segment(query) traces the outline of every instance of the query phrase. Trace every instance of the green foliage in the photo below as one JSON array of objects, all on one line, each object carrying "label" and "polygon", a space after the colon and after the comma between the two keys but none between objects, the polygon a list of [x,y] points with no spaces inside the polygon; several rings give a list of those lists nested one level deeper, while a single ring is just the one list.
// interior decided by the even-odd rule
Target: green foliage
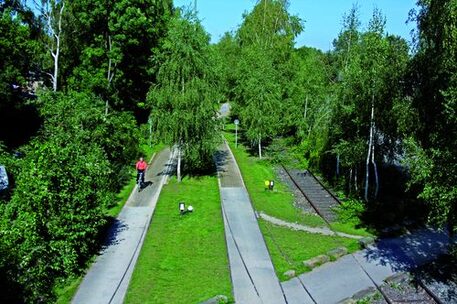
[{"label": "green foliage", "polygon": [[269,53],[256,46],[244,47],[238,70],[239,76],[237,80],[236,90],[238,111],[241,122],[246,131],[247,140],[254,142],[267,138],[271,138],[277,134],[280,118],[280,103],[281,89],[278,80],[278,75],[273,66],[272,58]]},{"label": "green foliage", "polygon": [[112,184],[112,191],[117,192],[120,186],[130,175],[126,166],[132,158],[138,155],[138,138],[140,138],[140,134],[136,126],[136,122],[132,115],[126,112],[118,112],[112,113],[107,116],[104,115],[104,102],[91,94],[71,92],[68,94],[43,94],[37,102],[41,114],[45,119],[44,128],[41,135],[47,138],[52,138],[60,135],[65,137],[65,140],[77,140],[97,143],[103,151],[103,156],[110,164],[107,168],[111,178],[114,182]]},{"label": "green foliage", "polygon": [[148,102],[151,109],[151,117],[154,131],[156,131],[164,142],[171,146],[178,145],[184,153],[187,166],[192,169],[205,167],[208,163],[212,162],[212,155],[219,139],[217,135],[218,123],[215,118],[217,107],[216,92],[209,45],[209,37],[195,17],[189,13],[182,15],[178,12],[170,22],[167,36],[162,42],[160,49],[157,53],[156,59],[159,67],[157,74],[158,80],[157,84],[151,87],[148,97]]},{"label": "green foliage", "polygon": [[[400,84],[405,75],[409,58],[407,44],[402,38],[385,34],[385,20],[380,11],[375,10],[366,31],[361,32],[357,9],[355,6],[345,18],[344,27],[338,38],[334,43],[335,47],[333,53],[336,69],[336,98],[331,115],[331,119],[326,150],[335,156],[339,156],[341,166],[348,182],[350,192],[355,182],[351,180],[358,174],[367,169],[364,164],[367,156],[370,129],[373,125],[373,142],[375,153],[374,161],[382,164],[386,160],[390,161],[399,153],[398,134],[399,125],[396,112],[400,104],[407,104],[403,99],[403,88]],[[373,118],[370,117],[373,108]],[[359,177],[358,182],[364,180]]]},{"label": "green foliage", "polygon": [[[261,157],[262,141],[271,139],[283,129],[281,115],[288,105],[282,103],[282,99],[285,94],[288,84],[291,65],[289,64],[292,53],[295,38],[303,29],[302,21],[296,16],[291,16],[287,11],[287,5],[286,1],[264,0],[258,2],[252,11],[244,17],[243,23],[238,30],[236,37],[239,48],[239,59],[236,66],[236,79],[234,83],[233,97],[235,102],[234,111],[239,117],[244,128],[248,139],[253,146],[257,142],[259,149],[259,155]],[[226,39],[221,43],[227,43]],[[229,78],[233,79],[230,73]]]},{"label": "green foliage", "polygon": [[70,1],[67,5],[67,11],[64,22],[64,34],[62,60],[62,70],[63,80],[71,89],[88,91],[98,95],[108,102],[110,107],[117,110],[122,109],[141,111],[136,104],[144,100],[154,75],[151,75],[151,58],[154,48],[158,47],[159,41],[166,33],[166,25],[171,14],[172,6],[172,1],[142,1],[134,0],[110,1],[82,0],[84,1]]},{"label": "green foliage", "polygon": [[29,302],[50,301],[54,298],[52,287],[57,280],[79,273],[98,246],[100,232],[106,223],[106,209],[115,202],[114,193],[120,186],[123,171],[130,173],[125,167],[129,160],[137,153],[136,128],[134,118],[126,113],[105,117],[101,101],[90,95],[72,92],[68,94],[50,93],[40,96],[37,102],[44,120],[44,125],[39,137],[35,139],[24,149],[26,156],[20,160],[20,170],[14,171],[16,184],[9,202],[2,207],[1,230],[1,247],[6,249],[11,256],[3,255],[0,259],[10,258],[13,262],[8,270],[11,274],[8,280],[21,287],[25,301]]},{"label": "green foliage", "polygon": [[417,119],[418,123],[409,133],[412,137],[407,143],[408,151],[407,163],[410,169],[413,184],[421,185],[422,190],[420,197],[429,202],[432,210],[430,219],[434,222],[447,225],[452,230],[457,231],[457,178],[457,115],[456,111],[457,105],[457,45],[456,41],[457,30],[455,26],[457,19],[457,0],[439,0],[437,1],[419,1],[420,9],[416,17],[419,29],[418,38],[418,51],[411,65],[411,82],[414,89],[413,100],[409,109],[413,109],[412,117]]},{"label": "green foliage", "polygon": [[[23,14],[8,8],[0,11],[0,116],[0,141],[3,141],[9,147],[16,146],[22,143],[24,137],[28,137],[32,133],[36,127],[33,123],[33,118],[28,116],[30,109],[26,106],[26,102],[21,91],[28,85],[29,77],[29,73],[37,70],[37,66],[36,62],[42,51],[34,36],[34,29],[23,20]],[[17,118],[26,118],[23,126],[17,126]]]}]

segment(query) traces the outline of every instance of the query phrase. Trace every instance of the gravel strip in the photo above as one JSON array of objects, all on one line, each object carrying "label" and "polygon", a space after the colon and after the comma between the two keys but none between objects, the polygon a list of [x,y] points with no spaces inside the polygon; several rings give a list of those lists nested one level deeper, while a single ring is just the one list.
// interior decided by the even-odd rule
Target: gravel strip
[{"label": "gravel strip", "polygon": [[317,215],[317,214],[314,209],[307,200],[302,193],[293,182],[290,178],[289,176],[281,166],[277,166],[276,171],[277,175],[281,182],[282,182],[287,185],[292,192],[294,197],[294,206],[304,211],[304,212],[312,214]]}]

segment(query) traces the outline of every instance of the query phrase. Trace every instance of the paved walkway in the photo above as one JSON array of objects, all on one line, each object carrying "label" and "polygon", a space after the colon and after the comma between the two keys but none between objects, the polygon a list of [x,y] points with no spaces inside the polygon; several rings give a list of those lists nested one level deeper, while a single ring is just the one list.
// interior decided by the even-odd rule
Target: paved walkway
[{"label": "paved walkway", "polygon": [[84,278],[84,279],[71,303],[89,304],[94,303],[102,304],[109,303],[122,303],[145,236],[163,184],[173,165],[170,151],[166,149],[156,154],[145,176],[146,187],[139,192],[136,187],[110,230],[106,245]]},{"label": "paved walkway", "polygon": [[281,304],[286,302],[281,286],[275,272],[266,246],[255,216],[249,197],[238,168],[230,151],[225,142],[220,148],[216,156],[219,178],[226,239],[228,251],[234,295],[237,304],[255,304],[259,303],[268,304]]},{"label": "paved walkway", "polygon": [[340,232],[336,232],[332,230],[326,226],[322,227],[312,227],[294,223],[287,222],[283,220],[274,217],[266,214],[261,211],[258,215],[262,219],[271,223],[275,225],[289,228],[293,230],[299,231],[303,231],[314,234],[319,234],[331,236],[337,236],[355,239],[362,239],[363,237],[361,236],[348,234]]},{"label": "paved walkway", "polygon": [[412,271],[418,267],[434,260],[440,255],[446,252],[450,240],[446,232],[424,229],[403,237],[381,240],[374,246],[351,255],[347,255],[334,262],[325,264],[320,267],[286,282],[281,283],[285,292],[289,304],[306,304],[321,303],[326,304],[339,303],[362,291],[376,288],[375,284],[380,286],[385,279],[397,273]]}]

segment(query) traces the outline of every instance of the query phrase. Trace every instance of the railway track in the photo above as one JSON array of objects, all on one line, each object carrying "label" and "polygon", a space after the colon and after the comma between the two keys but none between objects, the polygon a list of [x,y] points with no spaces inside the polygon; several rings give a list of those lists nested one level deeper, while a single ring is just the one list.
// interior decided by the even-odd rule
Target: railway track
[{"label": "railway track", "polygon": [[281,166],[287,175],[300,191],[319,216],[324,219],[327,224],[336,221],[336,215],[333,209],[342,203],[328,190],[325,187],[309,170],[302,171],[294,169],[289,169],[284,166]]},{"label": "railway track", "polygon": [[[330,224],[336,220],[336,215],[333,209],[341,204],[341,201],[329,190],[322,184],[312,172],[308,170],[302,171],[295,169],[289,169],[282,165],[281,166],[287,176],[303,195],[316,212],[326,223],[329,228],[333,230]],[[416,289],[416,298],[413,300],[405,298],[398,298],[397,296],[393,296],[386,286],[379,286],[360,263],[357,263],[363,272],[368,276],[375,286],[378,292],[382,295],[384,302],[390,304],[416,302],[414,303],[435,304],[444,304],[437,295],[436,295],[419,280]],[[356,261],[358,260],[351,254]],[[378,301],[375,303],[383,303]]]}]

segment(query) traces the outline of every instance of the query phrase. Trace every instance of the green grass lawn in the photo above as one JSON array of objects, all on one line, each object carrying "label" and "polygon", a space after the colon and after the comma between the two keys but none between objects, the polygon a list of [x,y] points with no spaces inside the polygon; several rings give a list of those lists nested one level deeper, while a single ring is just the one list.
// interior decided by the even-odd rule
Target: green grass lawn
[{"label": "green grass lawn", "polygon": [[[84,274],[79,276],[72,276],[61,282],[55,289],[56,294],[57,298],[56,303],[59,304],[65,304],[70,303],[77,290],[79,286],[82,281]],[[106,210],[106,216],[114,218],[117,217],[120,212],[127,201],[136,184],[135,178],[133,178],[135,170],[132,166],[132,179],[129,180],[127,184],[125,184],[121,190],[116,196],[116,203],[110,208]],[[147,145],[142,145],[140,149],[148,160],[156,153],[160,151],[166,147],[160,143],[150,147]],[[95,259],[95,256],[90,263],[87,264],[91,265]]]},{"label": "green grass lawn", "polygon": [[[220,294],[231,297],[231,285],[221,209],[217,177],[202,177],[200,178],[185,178],[180,184],[173,178],[168,185],[164,186],[136,266],[130,284],[125,303],[198,303]],[[194,208],[194,212],[180,216],[178,210],[178,204],[182,200],[187,205],[191,204]]]},{"label": "green grass lawn", "polygon": [[284,276],[284,272],[292,269],[296,271],[297,275],[310,270],[303,265],[303,261],[325,253],[330,250],[338,247],[345,246],[351,252],[358,250],[359,246],[357,240],[340,237],[312,234],[305,232],[292,230],[287,228],[274,225],[263,220],[259,220],[259,224],[263,234],[278,277],[282,281],[289,279]]},{"label": "green grass lawn", "polygon": [[[261,160],[256,157],[250,156],[245,147],[240,144],[235,148],[234,134],[230,132],[232,126],[227,124],[225,136],[239,166],[247,189],[255,209],[263,212],[271,216],[290,222],[295,222],[314,227],[319,226],[324,226],[325,222],[319,217],[315,215],[306,213],[293,205],[294,199],[293,195],[288,186],[280,182],[272,165],[265,161]],[[265,190],[265,180],[274,180],[275,184],[274,191],[269,191]]]}]

